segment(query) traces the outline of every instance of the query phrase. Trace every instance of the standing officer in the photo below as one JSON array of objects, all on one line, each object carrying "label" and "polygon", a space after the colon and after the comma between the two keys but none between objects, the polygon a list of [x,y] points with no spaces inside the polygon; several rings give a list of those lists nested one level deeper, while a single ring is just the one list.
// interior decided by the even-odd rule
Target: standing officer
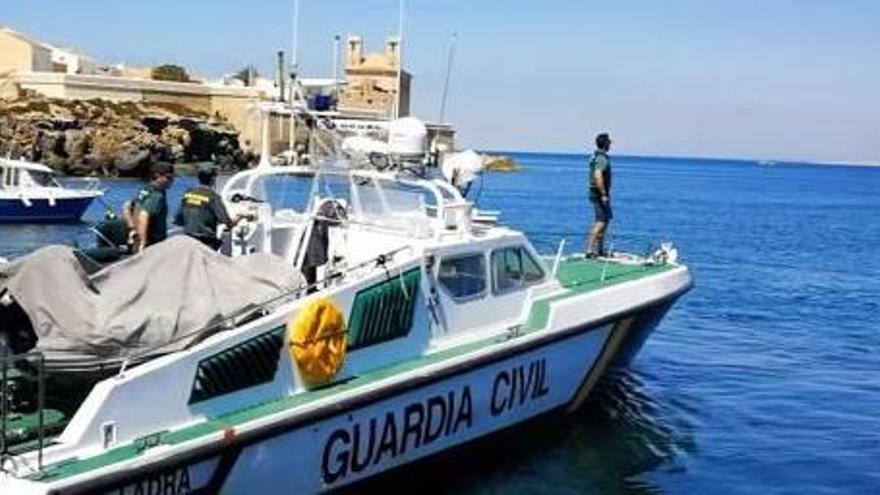
[{"label": "standing officer", "polygon": [[124,206],[124,213],[126,221],[134,232],[135,238],[134,246],[137,251],[141,251],[146,247],[162,241],[167,237],[167,218],[168,210],[166,192],[174,180],[174,171],[173,166],[167,163],[156,163],[151,168],[151,181],[139,191],[135,199]]},{"label": "standing officer", "polygon": [[595,222],[590,232],[586,256],[593,258],[605,255],[604,240],[607,227],[613,217],[610,198],[611,184],[611,163],[608,154],[612,141],[607,133],[600,133],[595,140],[596,148],[589,162],[589,198],[594,208]]},{"label": "standing officer", "polygon": [[199,164],[197,175],[199,185],[191,188],[185,192],[182,198],[180,207],[175,217],[174,223],[183,227],[186,234],[200,241],[214,250],[221,248],[222,242],[217,235],[217,227],[222,224],[230,227],[234,224],[221,198],[213,189],[217,174],[217,168],[212,164]]}]

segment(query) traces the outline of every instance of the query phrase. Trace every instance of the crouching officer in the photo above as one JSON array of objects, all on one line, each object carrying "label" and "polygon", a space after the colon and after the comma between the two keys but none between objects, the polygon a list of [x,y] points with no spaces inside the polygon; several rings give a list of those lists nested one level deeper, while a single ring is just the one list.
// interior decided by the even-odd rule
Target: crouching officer
[{"label": "crouching officer", "polygon": [[230,227],[234,224],[221,198],[213,189],[217,174],[217,168],[212,164],[200,164],[197,171],[198,185],[186,191],[182,198],[180,207],[175,217],[174,223],[183,227],[186,234],[200,241],[214,250],[218,250],[222,244],[222,240],[217,237],[217,226],[224,225]]}]

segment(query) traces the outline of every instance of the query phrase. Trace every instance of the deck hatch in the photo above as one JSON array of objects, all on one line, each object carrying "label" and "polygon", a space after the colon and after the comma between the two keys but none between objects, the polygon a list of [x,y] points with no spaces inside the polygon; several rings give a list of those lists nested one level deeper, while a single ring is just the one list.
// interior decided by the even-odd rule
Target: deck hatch
[{"label": "deck hatch", "polygon": [[416,297],[418,292],[421,272],[420,268],[414,268],[399,276],[395,276],[361,291],[356,296],[352,308],[348,328],[348,349],[353,350],[370,346],[407,336],[412,326]]},{"label": "deck hatch", "polygon": [[264,383],[272,381],[277,370],[284,337],[284,326],[260,335],[200,361],[197,369],[189,403],[195,403]]}]

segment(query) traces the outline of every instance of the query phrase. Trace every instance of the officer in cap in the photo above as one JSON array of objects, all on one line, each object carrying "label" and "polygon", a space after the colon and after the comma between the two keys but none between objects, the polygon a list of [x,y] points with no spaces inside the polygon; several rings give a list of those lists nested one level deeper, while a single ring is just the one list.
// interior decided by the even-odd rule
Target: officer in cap
[{"label": "officer in cap", "polygon": [[140,189],[135,199],[124,206],[124,214],[126,221],[134,234],[134,247],[138,252],[150,245],[163,241],[167,236],[167,220],[168,210],[166,192],[171,186],[174,180],[174,167],[168,163],[155,163],[150,170],[150,176],[151,180],[147,185]]},{"label": "officer in cap", "polygon": [[587,257],[593,258],[607,255],[604,246],[604,241],[607,228],[613,217],[610,195],[611,191],[611,161],[608,155],[612,142],[608,133],[600,133],[595,140],[596,148],[589,162],[589,198],[594,207],[595,221],[589,233],[586,251]]},{"label": "officer in cap", "polygon": [[230,227],[234,224],[221,198],[213,189],[216,180],[217,170],[213,164],[209,163],[199,164],[197,171],[198,185],[187,190],[182,197],[181,204],[174,220],[175,224],[183,227],[186,234],[200,241],[214,250],[218,250],[223,242],[217,237],[217,227],[222,224]]}]

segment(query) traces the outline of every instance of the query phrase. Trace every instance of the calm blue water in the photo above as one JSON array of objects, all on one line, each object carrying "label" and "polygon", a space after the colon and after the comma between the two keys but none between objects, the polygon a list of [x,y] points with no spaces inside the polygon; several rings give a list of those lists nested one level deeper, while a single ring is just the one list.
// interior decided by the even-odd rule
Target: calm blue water
[{"label": "calm blue water", "polygon": [[[645,252],[659,240],[673,240],[696,275],[697,286],[672,310],[631,368],[604,381],[591,401],[578,413],[541,421],[496,437],[369,487],[384,493],[412,491],[439,493],[815,493],[880,494],[880,233],[880,169],[823,167],[803,165],[761,166],[753,163],[666,159],[622,158],[615,160],[615,216],[610,235],[614,248]],[[482,208],[503,210],[503,220],[530,233],[541,250],[551,253],[564,237],[570,250],[579,249],[592,214],[584,198],[584,158],[569,155],[517,154],[524,169],[516,174],[491,174],[473,192]],[[81,226],[0,227],[0,256],[52,241],[70,241],[85,229]],[[128,199],[139,184],[114,181],[110,200]],[[172,190],[173,203],[189,180],[183,179]],[[88,218],[100,217],[100,207],[93,207]]]}]

